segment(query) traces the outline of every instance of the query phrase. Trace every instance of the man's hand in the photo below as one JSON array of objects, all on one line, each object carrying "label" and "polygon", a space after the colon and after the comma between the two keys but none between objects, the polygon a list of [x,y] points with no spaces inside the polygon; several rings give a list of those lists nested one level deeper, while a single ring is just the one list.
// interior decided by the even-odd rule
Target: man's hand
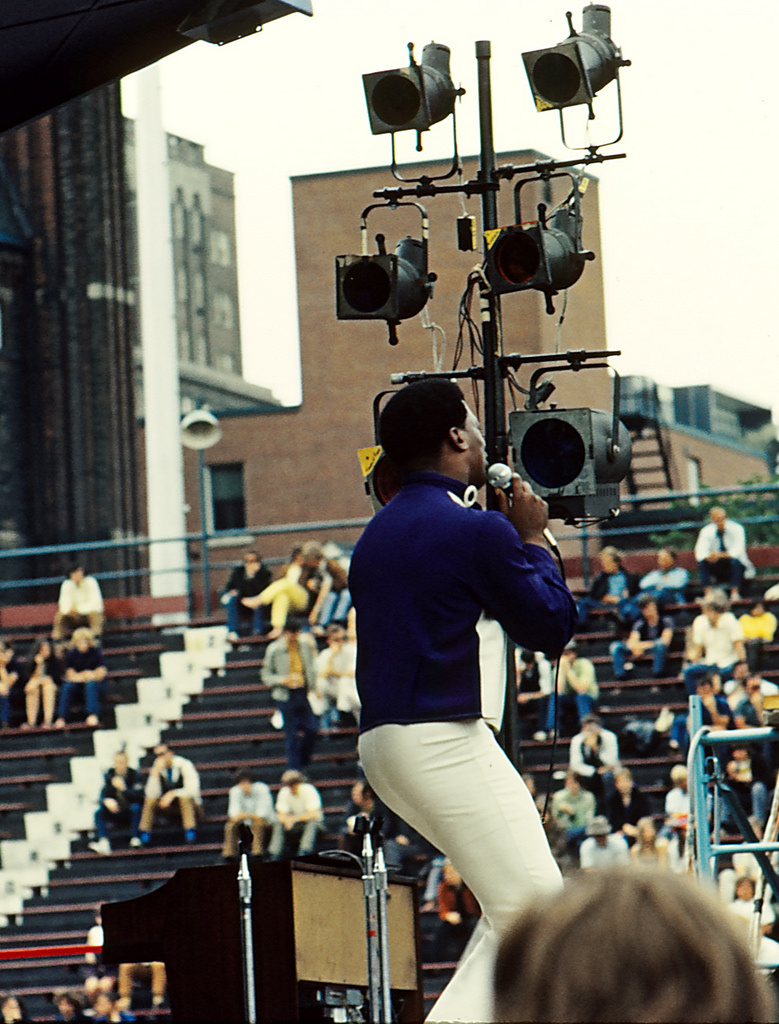
[{"label": "man's hand", "polygon": [[505,491],[496,488],[497,508],[510,520],[523,542],[536,544],[546,546],[543,530],[548,526],[548,507],[546,502],[533,491],[531,486],[514,473],[512,477],[510,501]]}]

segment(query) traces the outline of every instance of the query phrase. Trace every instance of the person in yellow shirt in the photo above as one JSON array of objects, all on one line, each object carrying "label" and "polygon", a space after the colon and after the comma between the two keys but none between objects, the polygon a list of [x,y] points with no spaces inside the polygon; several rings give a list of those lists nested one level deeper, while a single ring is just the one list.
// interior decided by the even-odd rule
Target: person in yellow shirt
[{"label": "person in yellow shirt", "polygon": [[764,645],[773,641],[777,626],[777,619],[775,615],[766,609],[762,600],[758,599],[751,606],[748,613],[739,616],[739,623],[742,629],[745,641],[747,662],[751,672],[759,672],[762,662]]}]

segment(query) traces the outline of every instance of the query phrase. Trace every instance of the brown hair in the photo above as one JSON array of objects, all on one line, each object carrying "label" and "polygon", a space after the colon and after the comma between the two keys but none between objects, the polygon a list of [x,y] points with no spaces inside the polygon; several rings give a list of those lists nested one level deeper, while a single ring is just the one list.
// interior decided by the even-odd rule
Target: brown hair
[{"label": "brown hair", "polygon": [[767,984],[758,974],[746,944],[723,907],[689,877],[634,867],[581,874],[559,894],[533,903],[519,917],[501,944],[495,968],[495,1021],[572,1022],[650,1022],[765,1021],[773,1019],[774,1003]]}]

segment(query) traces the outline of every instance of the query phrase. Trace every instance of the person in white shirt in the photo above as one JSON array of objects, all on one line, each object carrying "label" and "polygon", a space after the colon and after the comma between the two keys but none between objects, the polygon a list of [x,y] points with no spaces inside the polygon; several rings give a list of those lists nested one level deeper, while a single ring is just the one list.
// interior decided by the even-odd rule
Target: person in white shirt
[{"label": "person in white shirt", "polygon": [[62,641],[78,627],[87,626],[98,641],[101,635],[104,621],[104,603],[99,584],[95,577],[86,574],[82,565],[77,564],[72,566],[68,573],[68,578],[61,584],[52,633],[52,640]]},{"label": "person in white shirt", "polygon": [[155,749],[155,758],[145,788],[145,796],[139,829],[139,843],[145,846],[149,844],[151,832],[156,814],[160,812],[173,817],[178,811],[184,830],[186,843],[193,843],[196,839],[196,824],[198,815],[203,811],[199,773],[190,760],[174,753],[166,743],[161,743]]},{"label": "person in white shirt", "polygon": [[694,553],[705,594],[716,584],[730,587],[731,600],[737,600],[740,596],[740,589],[743,579],[754,576],[755,571],[747,553],[745,531],[742,525],[728,518],[724,508],[715,505],[710,511],[710,522],[701,528],[696,541]]},{"label": "person in white shirt", "polygon": [[586,827],[586,837],[579,850],[580,867],[584,870],[611,868],[620,865],[630,864],[630,854],[627,842],[623,836],[613,833],[608,819],[603,815],[596,815]]},{"label": "person in white shirt", "polygon": [[322,829],[323,819],[322,801],[319,792],[300,771],[292,769],[284,772],[281,779],[281,787],[276,798],[276,811],[277,819],[268,849],[269,859],[280,860],[287,845],[294,846],[296,856],[304,856],[313,853],[318,833]]},{"label": "person in white shirt", "polygon": [[736,663],[747,659],[742,628],[732,612],[726,594],[721,589],[713,589],[701,602],[702,613],[694,619],[690,631],[687,655],[689,662],[683,673],[688,695],[695,694],[698,680],[714,671],[723,683],[731,678]]},{"label": "person in white shirt", "polygon": [[239,828],[245,823],[251,830],[252,838],[251,854],[255,856],[263,855],[266,832],[277,820],[272,796],[269,787],[261,781],[254,781],[251,772],[242,769],[236,777],[236,783],[229,789],[227,816],[222,854],[225,859],[234,860],[238,851]]},{"label": "person in white shirt", "polygon": [[605,798],[614,790],[614,771],[619,765],[619,743],[615,733],[602,727],[600,717],[593,713],[584,716],[581,721],[581,731],[571,738],[569,754],[569,767],[581,777],[583,785],[594,793],[599,809],[603,806]]}]

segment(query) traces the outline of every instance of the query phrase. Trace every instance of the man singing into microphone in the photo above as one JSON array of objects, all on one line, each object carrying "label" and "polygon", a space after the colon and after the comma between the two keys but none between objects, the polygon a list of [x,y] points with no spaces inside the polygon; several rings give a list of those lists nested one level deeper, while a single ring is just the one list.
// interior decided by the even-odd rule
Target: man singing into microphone
[{"label": "man singing into microphone", "polygon": [[395,393],[380,413],[379,442],[404,476],[401,490],[371,521],[353,552],[349,586],[356,609],[358,647],[357,680],[361,703],[359,754],[369,782],[380,799],[447,856],[478,900],[484,915],[463,960],[429,1016],[430,1021],[490,1021],[492,1017],[491,973],[498,941],[519,910],[533,896],[558,889],[562,882],[531,795],[494,736],[501,719],[505,674],[501,626],[518,645],[556,657],[573,633],[576,607],[544,542],[548,506],[515,474],[511,499],[497,492],[498,511],[484,511],[474,506],[476,491],[486,483],[485,445],[477,420],[455,383],[435,379],[409,385]]}]

